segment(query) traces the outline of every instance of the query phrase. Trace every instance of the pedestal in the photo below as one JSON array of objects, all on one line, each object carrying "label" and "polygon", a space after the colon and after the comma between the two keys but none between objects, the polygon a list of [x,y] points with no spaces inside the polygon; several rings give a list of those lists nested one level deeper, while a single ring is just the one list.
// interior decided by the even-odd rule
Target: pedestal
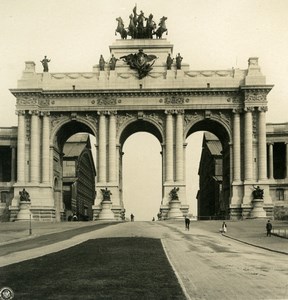
[{"label": "pedestal", "polygon": [[30,220],[31,211],[30,210],[30,205],[31,205],[30,201],[20,201],[19,209],[20,208],[16,221]]},{"label": "pedestal", "polygon": [[101,220],[114,220],[114,214],[111,209],[112,205],[112,202],[108,200],[103,200],[101,204],[102,208],[101,213],[100,211],[98,219]]},{"label": "pedestal", "polygon": [[257,199],[253,199],[252,204],[253,202],[253,208],[250,215],[251,218],[266,218],[266,213],[263,207],[263,199],[259,199],[255,198]]},{"label": "pedestal", "polygon": [[180,209],[181,205],[181,202],[178,200],[171,200],[169,203],[170,208],[168,214],[168,218],[171,219],[179,218],[183,217],[183,214]]}]

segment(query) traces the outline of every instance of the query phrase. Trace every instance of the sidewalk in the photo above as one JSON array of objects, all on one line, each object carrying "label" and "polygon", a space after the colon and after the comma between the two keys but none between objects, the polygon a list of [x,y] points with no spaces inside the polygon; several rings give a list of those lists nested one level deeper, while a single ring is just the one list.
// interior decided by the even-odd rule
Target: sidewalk
[{"label": "sidewalk", "polygon": [[[266,237],[266,219],[249,219],[241,221],[225,221],[227,225],[227,233],[222,235],[224,236],[250,245],[262,248],[268,250],[281,253],[288,255],[288,239],[272,235],[271,237]],[[194,225],[195,226],[208,231],[213,232],[219,232],[220,226],[221,228],[222,221],[197,221],[195,222],[191,222],[190,226],[192,229]],[[288,221],[272,221],[273,228],[284,228],[288,229]]]},{"label": "sidewalk", "polygon": [[[33,222],[31,223],[32,235],[29,234],[30,226],[30,222],[7,222],[0,224],[0,246],[35,238],[52,233],[56,233],[83,228],[91,227],[91,231],[96,224],[105,224],[105,221],[98,221],[96,222],[63,222],[59,223]],[[258,247],[288,255],[288,239],[275,236],[267,237],[265,228],[266,224],[266,220],[245,220],[241,221],[225,221],[228,229],[226,234],[222,234],[226,237]],[[193,227],[201,229],[211,232],[219,233],[222,221],[192,221],[190,225],[191,231]],[[288,229],[288,221],[272,221],[273,228],[284,228]],[[174,221],[162,221],[179,227],[184,226],[184,221]]]}]

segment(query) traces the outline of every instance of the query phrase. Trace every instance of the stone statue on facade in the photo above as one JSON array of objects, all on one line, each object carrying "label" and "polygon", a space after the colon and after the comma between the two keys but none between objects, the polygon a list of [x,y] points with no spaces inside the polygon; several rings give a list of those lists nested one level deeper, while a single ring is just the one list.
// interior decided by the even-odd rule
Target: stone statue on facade
[{"label": "stone statue on facade", "polygon": [[176,57],[176,67],[179,71],[181,69],[181,65],[183,58],[183,56],[182,58],[179,52],[178,55]]},{"label": "stone statue on facade", "polygon": [[160,39],[161,39],[164,32],[166,32],[166,36],[168,33],[168,29],[167,31],[166,23],[167,17],[163,16],[160,20],[160,21],[158,25],[159,26],[157,30],[155,32],[156,37]]},{"label": "stone statue on facade", "polygon": [[147,18],[141,9],[140,14],[137,14],[137,6],[135,6],[132,12],[129,17],[130,21],[126,32],[124,25],[124,23],[121,17],[115,18],[118,23],[115,33],[120,33],[122,39],[126,39],[128,34],[133,39],[152,39],[154,34],[157,38],[162,38],[162,35],[165,31],[167,35],[167,31],[166,24],[167,17],[163,16],[160,20],[158,29],[156,30],[157,25],[153,20],[153,15],[151,14]]},{"label": "stone statue on facade", "polygon": [[111,199],[111,195],[112,195],[111,191],[107,189],[107,186],[105,189],[101,189],[102,194],[103,198],[103,201],[110,201]]},{"label": "stone statue on facade", "polygon": [[48,57],[46,55],[42,61],[40,61],[42,64],[43,68],[43,72],[48,72],[49,71],[48,64],[51,60],[46,58]]},{"label": "stone statue on facade", "polygon": [[121,17],[117,17],[119,18],[116,18],[116,20],[118,23],[117,27],[115,31],[115,35],[118,33],[116,32],[120,33],[122,39],[127,39],[127,31],[124,26],[124,23]]},{"label": "stone statue on facade", "polygon": [[166,62],[167,70],[171,70],[171,68],[174,58],[171,57],[170,52],[167,57]]},{"label": "stone statue on facade", "polygon": [[104,71],[106,61],[105,63],[105,61],[102,54],[101,56],[100,54],[99,65],[100,71]]},{"label": "stone statue on facade", "polygon": [[174,187],[170,192],[169,195],[171,200],[177,200],[179,199],[178,194],[179,189],[178,187]]},{"label": "stone statue on facade", "polygon": [[154,63],[157,58],[155,55],[148,55],[144,53],[142,49],[139,49],[139,52],[134,54],[130,54],[125,56],[119,57],[130,66],[130,68],[138,71],[138,75],[139,79],[141,79],[148,75],[151,70]]},{"label": "stone statue on facade", "polygon": [[25,189],[24,187],[23,190],[19,192],[20,197],[20,201],[23,201],[30,202],[30,196],[29,194]]},{"label": "stone statue on facade", "polygon": [[110,71],[111,70],[115,70],[116,64],[117,60],[118,61],[117,57],[116,59],[113,53],[112,56],[109,62]]},{"label": "stone statue on facade", "polygon": [[260,186],[254,187],[253,185],[254,191],[252,192],[253,194],[253,198],[256,199],[263,199],[264,194],[264,190],[259,187]]}]

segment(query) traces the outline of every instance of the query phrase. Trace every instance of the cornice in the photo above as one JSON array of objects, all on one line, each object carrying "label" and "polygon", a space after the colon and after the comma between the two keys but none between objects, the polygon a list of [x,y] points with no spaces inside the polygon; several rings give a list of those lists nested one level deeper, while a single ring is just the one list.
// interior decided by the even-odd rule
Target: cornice
[{"label": "cornice", "polygon": [[80,98],[84,97],[88,98],[97,97],[137,97],[141,98],[144,97],[148,97],[185,96],[231,96],[239,94],[239,88],[198,88],[184,89],[142,89],[137,90],[133,89],[121,90],[57,90],[30,89],[10,89],[10,91],[15,97],[36,96],[40,98]]}]

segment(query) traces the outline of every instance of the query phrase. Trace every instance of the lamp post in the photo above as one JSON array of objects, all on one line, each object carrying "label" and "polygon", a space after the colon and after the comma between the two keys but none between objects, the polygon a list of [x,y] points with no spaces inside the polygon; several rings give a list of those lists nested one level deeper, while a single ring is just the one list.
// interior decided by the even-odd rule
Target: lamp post
[{"label": "lamp post", "polygon": [[32,228],[31,217],[31,213],[30,215],[29,228],[29,235],[32,235]]}]

